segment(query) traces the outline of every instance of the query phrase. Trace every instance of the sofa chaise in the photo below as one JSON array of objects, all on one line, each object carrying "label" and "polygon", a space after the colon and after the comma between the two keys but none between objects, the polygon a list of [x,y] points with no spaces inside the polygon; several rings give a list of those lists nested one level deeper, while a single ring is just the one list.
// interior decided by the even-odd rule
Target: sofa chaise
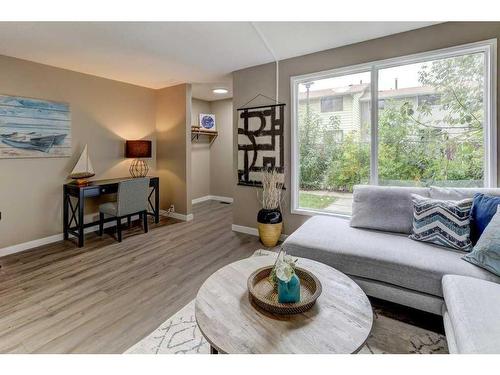
[{"label": "sofa chaise", "polygon": [[[350,276],[368,295],[440,315],[444,315],[445,329],[450,338],[450,352],[474,352],[474,348],[481,350],[487,347],[491,351],[500,353],[500,331],[484,348],[480,345],[473,346],[463,343],[468,331],[478,332],[478,327],[473,324],[475,315],[481,313],[481,303],[488,303],[486,299],[478,300],[476,306],[470,307],[464,293],[457,290],[470,279],[470,288],[463,289],[471,293],[476,289],[479,296],[482,290],[497,288],[497,296],[500,292],[500,277],[461,259],[465,253],[408,238],[411,231],[413,212],[411,195],[415,194],[436,199],[458,200],[470,197],[479,192],[500,196],[500,189],[448,189],[436,187],[424,188],[363,186],[356,186],[353,195],[353,211],[351,220],[347,217],[317,215],[312,217],[286,239],[282,247],[288,254],[313,259],[329,265]],[[469,324],[458,324],[460,311],[471,313]],[[474,321],[486,326],[490,323],[499,326],[498,319],[491,323],[483,317]],[[497,300],[497,318],[500,310],[500,296]]]}]

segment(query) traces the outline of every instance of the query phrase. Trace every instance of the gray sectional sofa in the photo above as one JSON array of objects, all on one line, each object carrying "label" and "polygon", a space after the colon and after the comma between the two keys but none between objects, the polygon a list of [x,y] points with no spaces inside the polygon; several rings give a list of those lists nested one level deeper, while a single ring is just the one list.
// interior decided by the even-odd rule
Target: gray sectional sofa
[{"label": "gray sectional sofa", "polygon": [[[347,274],[359,284],[368,295],[444,316],[445,327],[451,352],[472,352],[491,351],[500,353],[500,332],[485,329],[491,324],[500,327],[498,319],[500,308],[500,277],[461,259],[464,253],[426,243],[415,241],[408,238],[411,230],[413,208],[411,198],[412,193],[438,199],[458,200],[473,196],[477,191],[500,196],[500,189],[448,189],[435,187],[423,188],[356,186],[354,190],[352,218],[318,215],[311,218],[285,240],[283,247],[288,254],[314,259],[329,265]],[[497,288],[496,297],[478,299],[472,308],[462,289],[478,296],[482,294],[482,290],[490,292],[492,288]],[[488,321],[484,316],[478,317],[479,312],[490,308],[483,303],[495,304],[496,315],[486,315],[496,321]],[[485,337],[492,333],[489,341],[482,338],[477,338],[485,345],[475,344],[470,335],[481,335],[478,325],[484,328]],[[464,311],[470,314],[465,325],[461,316]],[[470,279],[469,288],[462,288]]]}]

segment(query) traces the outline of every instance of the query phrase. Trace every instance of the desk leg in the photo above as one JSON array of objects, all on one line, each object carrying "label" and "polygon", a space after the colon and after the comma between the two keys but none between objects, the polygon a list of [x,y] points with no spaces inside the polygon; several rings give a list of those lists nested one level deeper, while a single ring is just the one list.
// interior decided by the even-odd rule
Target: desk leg
[{"label": "desk leg", "polygon": [[155,187],[155,223],[159,223],[160,219],[159,218],[159,214],[160,210],[159,205],[159,180]]},{"label": "desk leg", "polygon": [[69,202],[68,201],[69,197],[68,195],[66,186],[64,186],[63,189],[63,230],[64,240],[66,240],[69,238],[68,229],[69,224],[68,223],[68,215],[69,211],[68,206]]},{"label": "desk leg", "polygon": [[85,203],[83,193],[81,189],[79,196],[78,209],[78,228],[79,226],[78,235],[78,247],[83,247],[84,245],[84,209]]}]

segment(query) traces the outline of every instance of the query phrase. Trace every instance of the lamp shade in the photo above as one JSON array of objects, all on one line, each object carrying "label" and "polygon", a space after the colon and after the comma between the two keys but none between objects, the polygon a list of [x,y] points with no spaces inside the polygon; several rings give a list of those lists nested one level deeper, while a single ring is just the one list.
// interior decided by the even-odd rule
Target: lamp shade
[{"label": "lamp shade", "polygon": [[125,158],[150,158],[152,153],[152,142],[148,140],[127,140],[125,146]]}]

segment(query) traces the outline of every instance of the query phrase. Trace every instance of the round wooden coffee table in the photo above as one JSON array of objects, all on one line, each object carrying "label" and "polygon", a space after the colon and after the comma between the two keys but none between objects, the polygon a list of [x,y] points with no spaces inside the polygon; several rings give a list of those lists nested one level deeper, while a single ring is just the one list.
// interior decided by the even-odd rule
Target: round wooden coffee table
[{"label": "round wooden coffee table", "polygon": [[314,273],[322,284],[322,293],[313,308],[304,313],[291,316],[273,315],[258,309],[250,302],[247,289],[247,280],[253,271],[261,267],[274,264],[275,256],[255,256],[225,266],[210,276],[201,287],[196,297],[195,312],[196,320],[202,333],[211,346],[211,353],[355,353],[362,348],[370,332],[373,321],[372,308],[366,295],[356,283],[344,274],[324,264],[304,258],[299,258],[297,265]]}]

